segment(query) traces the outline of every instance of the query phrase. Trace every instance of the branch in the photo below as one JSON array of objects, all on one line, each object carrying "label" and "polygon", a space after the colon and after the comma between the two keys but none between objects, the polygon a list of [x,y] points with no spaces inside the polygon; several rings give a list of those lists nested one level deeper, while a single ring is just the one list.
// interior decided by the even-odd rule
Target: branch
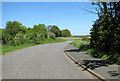
[{"label": "branch", "polygon": [[88,12],[88,13],[99,14],[97,13],[92,11],[84,8],[81,8],[78,4],[77,7],[83,10]]}]

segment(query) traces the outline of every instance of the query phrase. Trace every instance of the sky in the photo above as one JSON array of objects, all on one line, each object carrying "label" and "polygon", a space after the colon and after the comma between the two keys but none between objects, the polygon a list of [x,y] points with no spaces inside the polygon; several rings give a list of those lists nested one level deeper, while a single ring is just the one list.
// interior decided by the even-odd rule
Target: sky
[{"label": "sky", "polygon": [[[92,0],[2,0],[2,2],[90,2]],[[96,0],[96,1],[97,1],[98,0]]]},{"label": "sky", "polygon": [[[93,7],[90,2],[2,2],[2,21],[3,27],[1,28],[5,28],[7,20],[8,21],[18,21],[28,28],[28,27],[32,27],[31,28],[35,25],[40,24],[45,24],[46,26],[51,25],[57,25],[61,30],[65,29],[69,29],[70,30],[72,35],[88,35],[90,32],[91,27],[92,29],[93,20],[94,22],[97,18],[97,15],[95,14],[89,13],[81,9],[83,8],[90,9],[92,7]],[[92,11],[94,11],[93,9]]]}]

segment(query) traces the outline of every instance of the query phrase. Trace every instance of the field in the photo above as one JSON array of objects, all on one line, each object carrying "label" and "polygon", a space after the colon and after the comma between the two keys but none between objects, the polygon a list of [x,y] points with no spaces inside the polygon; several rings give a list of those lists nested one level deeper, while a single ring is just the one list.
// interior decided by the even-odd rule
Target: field
[{"label": "field", "polygon": [[68,41],[74,40],[81,39],[80,37],[58,37],[61,39]]}]

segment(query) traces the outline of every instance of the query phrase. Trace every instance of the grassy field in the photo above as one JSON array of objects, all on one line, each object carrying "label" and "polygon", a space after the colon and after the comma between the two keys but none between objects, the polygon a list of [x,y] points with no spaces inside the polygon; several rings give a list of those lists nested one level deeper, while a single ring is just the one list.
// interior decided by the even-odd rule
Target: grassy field
[{"label": "grassy field", "polygon": [[58,37],[61,39],[68,41],[74,40],[81,39],[80,37]]},{"label": "grassy field", "polygon": [[[23,44],[16,46],[9,45],[3,46],[1,50],[3,55],[4,54],[7,52],[14,51],[15,50],[24,48],[37,45],[37,44],[30,43],[32,44],[29,43],[27,44]],[[60,42],[65,42],[67,40],[59,39],[54,40],[52,39],[47,39],[41,42],[41,44],[55,43]]]},{"label": "grassy field", "polygon": [[58,38],[63,39],[67,41],[80,40],[89,42],[91,37],[88,35],[84,35],[82,36],[77,36],[65,37],[60,37]]}]

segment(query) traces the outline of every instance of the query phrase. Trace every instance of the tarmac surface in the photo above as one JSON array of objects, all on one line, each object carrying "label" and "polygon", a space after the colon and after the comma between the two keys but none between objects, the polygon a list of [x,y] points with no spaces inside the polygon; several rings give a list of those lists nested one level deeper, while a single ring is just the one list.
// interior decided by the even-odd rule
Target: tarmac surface
[{"label": "tarmac surface", "polygon": [[63,50],[70,42],[69,41],[67,42],[55,43],[39,45],[38,46],[34,46],[18,50],[10,52],[5,55],[2,56],[2,78],[5,79],[95,79],[92,76],[92,75],[85,71],[83,71],[72,62],[65,54]]},{"label": "tarmac surface", "polygon": [[99,58],[95,58],[90,55],[86,53],[81,51],[77,48],[72,45],[68,45],[65,49],[68,54],[73,58],[75,59],[77,63],[79,63],[83,66],[85,67],[84,70],[88,70],[87,69],[92,72],[94,72],[92,73],[102,78],[103,79],[109,80],[108,79],[111,81],[111,80],[116,81],[116,78],[118,80],[119,79],[120,81],[120,69],[119,71],[120,65],[112,64],[111,64],[106,61]]}]

